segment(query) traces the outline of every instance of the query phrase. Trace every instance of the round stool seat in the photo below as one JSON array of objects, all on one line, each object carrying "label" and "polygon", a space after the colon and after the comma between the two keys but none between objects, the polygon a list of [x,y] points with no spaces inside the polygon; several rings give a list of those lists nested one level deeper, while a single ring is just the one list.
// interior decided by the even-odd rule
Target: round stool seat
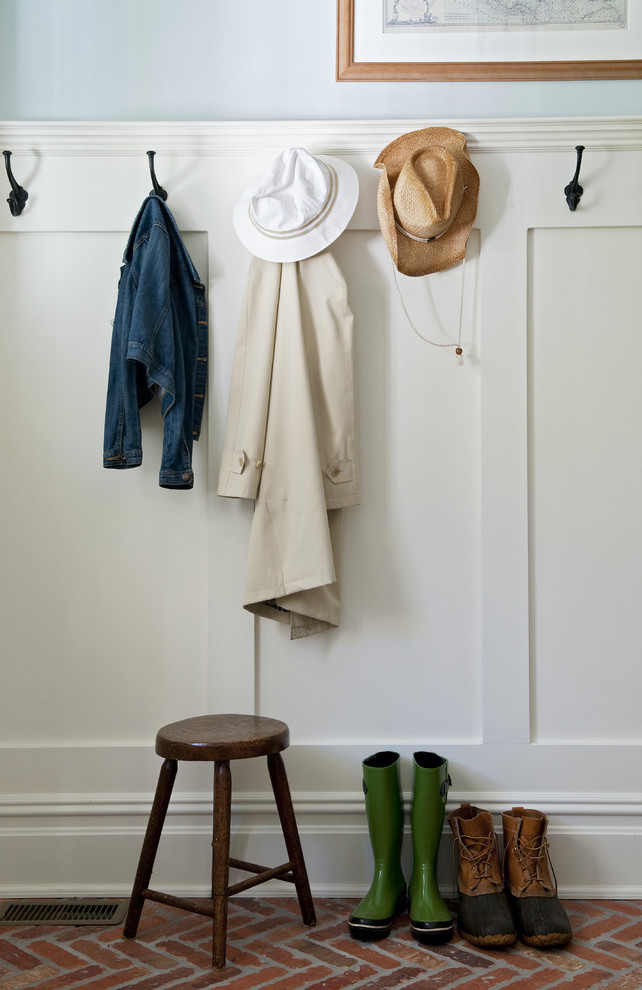
[{"label": "round stool seat", "polygon": [[286,723],[272,718],[242,714],[217,714],[189,718],[166,725],[157,732],[155,747],[156,754],[166,759],[189,761],[225,761],[263,756],[279,753],[288,748],[290,743],[289,728]]}]

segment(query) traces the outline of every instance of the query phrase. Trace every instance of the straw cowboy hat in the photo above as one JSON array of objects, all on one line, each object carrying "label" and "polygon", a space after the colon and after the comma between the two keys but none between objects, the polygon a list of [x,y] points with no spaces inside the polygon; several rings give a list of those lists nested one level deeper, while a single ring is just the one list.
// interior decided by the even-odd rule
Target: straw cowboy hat
[{"label": "straw cowboy hat", "polygon": [[479,185],[479,177],[467,154],[464,134],[447,127],[433,127],[410,132],[387,145],[377,158],[375,166],[382,169],[377,198],[378,219],[384,239],[396,267],[401,273],[412,276],[424,275],[450,268],[465,257],[466,244],[476,213]]},{"label": "straw cowboy hat", "polygon": [[327,247],[342,233],[351,218],[357,203],[359,188],[357,174],[351,166],[341,159],[329,156],[314,156],[302,148],[294,147],[281,152],[264,175],[250,184],[243,192],[234,210],[233,221],[238,237],[255,256],[268,261],[285,262],[296,261],[311,257]]}]

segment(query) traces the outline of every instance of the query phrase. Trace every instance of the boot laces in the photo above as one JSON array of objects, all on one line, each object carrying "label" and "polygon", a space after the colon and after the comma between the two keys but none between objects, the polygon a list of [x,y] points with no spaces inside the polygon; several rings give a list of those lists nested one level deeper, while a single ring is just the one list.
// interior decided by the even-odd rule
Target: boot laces
[{"label": "boot laces", "polygon": [[[497,871],[492,869],[497,858],[496,851],[496,838],[494,834],[487,836],[462,836],[459,831],[460,845],[460,855],[472,864],[475,881],[472,886],[475,890],[483,880],[487,880],[496,885],[501,886],[501,883],[497,877]],[[453,854],[455,848],[453,844]]]},{"label": "boot laces", "polygon": [[540,873],[548,865],[554,881],[555,890],[557,893],[557,882],[556,877],[549,853],[549,842],[542,836],[536,836],[528,840],[516,834],[514,844],[514,851],[526,876],[525,887],[538,883],[543,886],[548,886],[547,878]]}]

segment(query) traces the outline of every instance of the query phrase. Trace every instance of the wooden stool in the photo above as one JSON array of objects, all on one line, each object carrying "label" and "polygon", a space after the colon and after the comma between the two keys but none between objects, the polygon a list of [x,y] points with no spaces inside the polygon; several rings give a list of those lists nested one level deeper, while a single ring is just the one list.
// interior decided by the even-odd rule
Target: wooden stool
[{"label": "wooden stool", "polygon": [[[224,969],[226,960],[227,901],[229,896],[276,877],[295,884],[304,925],[315,925],[316,918],[284,764],[280,753],[289,747],[289,728],[284,722],[270,718],[238,714],[220,714],[192,718],[169,724],[160,729],[156,737],[155,752],[164,758],[144,840],[123,933],[125,938],[135,938],[145,899],[174,906],[213,918],[213,941],[212,964],[215,969]],[[169,895],[149,888],[154,861],[180,760],[214,762],[213,843],[211,899],[196,900]],[[289,858],[288,862],[274,869],[230,858],[231,781],[230,760],[266,756],[271,783]],[[229,866],[255,874],[243,881],[229,886]]]}]

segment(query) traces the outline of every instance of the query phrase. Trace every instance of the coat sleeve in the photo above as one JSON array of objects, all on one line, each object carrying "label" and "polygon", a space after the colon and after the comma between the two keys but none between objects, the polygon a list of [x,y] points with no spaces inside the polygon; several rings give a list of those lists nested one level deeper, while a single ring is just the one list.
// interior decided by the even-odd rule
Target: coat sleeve
[{"label": "coat sleeve", "polygon": [[279,263],[252,258],[243,299],[235,348],[222,458],[217,490],[219,496],[256,499],[262,470],[274,350],[276,321],[280,291],[282,267]]}]

